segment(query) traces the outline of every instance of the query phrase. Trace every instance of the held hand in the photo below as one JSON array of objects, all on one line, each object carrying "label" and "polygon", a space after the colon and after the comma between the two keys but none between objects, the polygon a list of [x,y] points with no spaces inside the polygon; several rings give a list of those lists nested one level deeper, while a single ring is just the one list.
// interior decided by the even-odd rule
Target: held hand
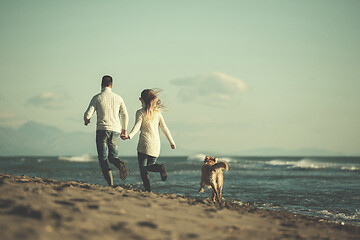
[{"label": "held hand", "polygon": [[125,135],[120,137],[122,138],[120,139],[125,140],[129,139],[131,138],[127,135],[126,137]]},{"label": "held hand", "polygon": [[84,119],[84,125],[86,126],[90,123],[90,119],[86,119],[85,121]]},{"label": "held hand", "polygon": [[176,146],[175,145],[171,145],[171,149],[176,149]]},{"label": "held hand", "polygon": [[125,137],[126,137],[127,133],[126,135],[126,130],[122,130],[121,133],[121,137],[124,141],[125,139],[122,138]]}]

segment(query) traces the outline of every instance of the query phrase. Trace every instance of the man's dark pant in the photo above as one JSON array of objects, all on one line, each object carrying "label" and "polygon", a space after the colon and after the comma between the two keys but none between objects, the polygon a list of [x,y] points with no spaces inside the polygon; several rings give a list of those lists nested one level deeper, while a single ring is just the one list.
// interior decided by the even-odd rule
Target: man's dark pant
[{"label": "man's dark pant", "polygon": [[97,130],[96,133],[96,141],[98,156],[98,158],[100,166],[105,178],[109,185],[113,184],[110,184],[110,180],[108,175],[110,170],[109,166],[109,162],[115,165],[116,166],[118,165],[120,161],[118,158],[118,150],[120,138],[120,133],[112,131],[102,130]]}]

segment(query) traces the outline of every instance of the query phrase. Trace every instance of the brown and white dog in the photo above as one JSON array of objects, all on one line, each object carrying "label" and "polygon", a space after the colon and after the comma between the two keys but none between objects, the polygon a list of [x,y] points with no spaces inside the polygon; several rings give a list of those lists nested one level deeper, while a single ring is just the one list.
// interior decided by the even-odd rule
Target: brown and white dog
[{"label": "brown and white dog", "polygon": [[224,170],[228,171],[228,165],[227,163],[222,161],[218,163],[218,158],[214,158],[207,156],[206,156],[204,160],[204,163],[201,170],[201,180],[199,193],[204,191],[204,187],[207,186],[212,188],[212,201],[215,201],[215,197],[217,198],[220,203],[222,198],[221,196],[222,194],[223,182],[223,174],[222,170],[224,169]]}]

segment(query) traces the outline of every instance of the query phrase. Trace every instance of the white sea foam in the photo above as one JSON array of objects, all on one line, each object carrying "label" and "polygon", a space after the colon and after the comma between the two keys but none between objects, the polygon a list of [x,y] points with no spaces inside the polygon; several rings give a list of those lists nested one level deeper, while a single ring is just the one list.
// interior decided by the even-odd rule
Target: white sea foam
[{"label": "white sea foam", "polygon": [[74,162],[91,162],[96,160],[89,155],[82,155],[80,156],[61,156],[57,158],[60,160]]},{"label": "white sea foam", "polygon": [[305,158],[298,161],[289,161],[278,159],[276,159],[266,162],[266,164],[274,166],[286,166],[289,168],[293,168],[314,169],[331,169],[329,168],[337,169],[355,171],[360,170],[360,166],[352,165],[354,164],[339,163],[325,162],[321,162],[314,160],[310,158]]},{"label": "white sea foam", "polygon": [[360,168],[355,166],[349,166],[351,165],[347,166],[342,166],[341,169],[342,170],[356,171],[360,170]]},{"label": "white sea foam", "polygon": [[[204,161],[204,160],[207,155],[205,154],[203,154],[199,153],[201,154],[196,154],[188,156],[187,159],[189,161]],[[218,157],[218,161],[232,162],[233,160],[232,158],[226,157]]]},{"label": "white sea foam", "polygon": [[358,208],[355,213],[351,215],[348,215],[344,213],[340,212],[335,212],[337,213],[328,210],[324,210],[318,211],[318,213],[324,216],[333,218],[337,219],[350,220],[355,220],[360,219],[360,212]]},{"label": "white sea foam", "polygon": [[292,161],[286,161],[274,159],[275,160],[273,160],[266,162],[268,165],[279,166],[291,166],[296,164],[296,162]]},{"label": "white sea foam", "polygon": [[204,154],[194,154],[196,155],[191,155],[187,157],[187,160],[190,161],[203,161],[206,155]]},{"label": "white sea foam", "polygon": [[307,158],[305,158],[297,162],[295,162],[294,167],[302,168],[315,169],[331,168],[336,167],[336,164],[330,163],[325,163],[313,161],[314,160]]},{"label": "white sea foam", "polygon": [[233,161],[233,159],[228,157],[221,157],[220,156],[219,161],[224,161],[228,163]]}]

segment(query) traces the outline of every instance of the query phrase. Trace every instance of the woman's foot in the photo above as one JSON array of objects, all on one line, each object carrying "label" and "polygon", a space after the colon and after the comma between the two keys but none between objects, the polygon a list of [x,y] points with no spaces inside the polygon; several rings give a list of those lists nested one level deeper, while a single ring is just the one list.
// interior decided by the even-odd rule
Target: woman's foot
[{"label": "woman's foot", "polygon": [[148,174],[144,175],[142,177],[144,187],[146,192],[151,192],[151,189],[150,182]]},{"label": "woman's foot", "polygon": [[162,181],[166,181],[167,177],[167,173],[165,169],[165,165],[163,164],[161,164],[161,168],[160,173]]}]

